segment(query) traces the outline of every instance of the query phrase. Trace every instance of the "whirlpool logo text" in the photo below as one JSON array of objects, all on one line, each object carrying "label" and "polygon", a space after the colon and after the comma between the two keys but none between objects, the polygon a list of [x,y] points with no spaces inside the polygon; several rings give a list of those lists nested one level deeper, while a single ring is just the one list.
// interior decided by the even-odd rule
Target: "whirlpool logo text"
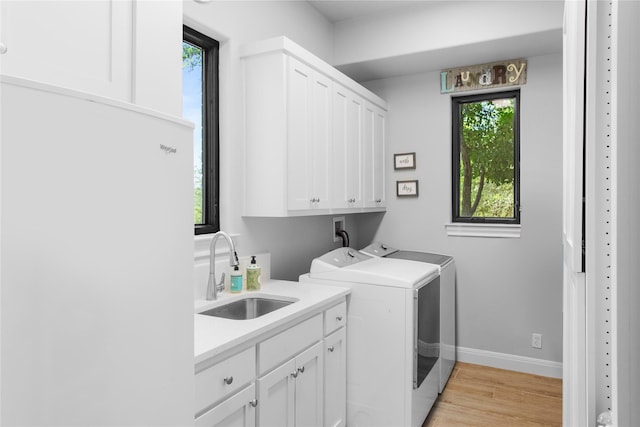
[{"label": "whirlpool logo text", "polygon": [[177,148],[164,145],[165,144],[160,144],[160,149],[164,151],[166,155],[167,154],[173,154],[177,153]]}]

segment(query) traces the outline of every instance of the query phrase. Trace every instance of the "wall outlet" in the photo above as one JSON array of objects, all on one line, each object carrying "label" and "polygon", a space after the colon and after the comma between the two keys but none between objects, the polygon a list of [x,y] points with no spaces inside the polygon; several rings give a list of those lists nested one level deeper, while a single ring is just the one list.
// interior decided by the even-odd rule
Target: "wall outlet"
[{"label": "wall outlet", "polygon": [[343,216],[339,217],[334,217],[333,220],[333,226],[332,230],[333,236],[333,241],[335,242],[342,241],[342,240],[337,234],[337,232],[345,229],[345,218],[346,217]]},{"label": "wall outlet", "polygon": [[537,333],[533,333],[531,339],[531,346],[534,348],[542,349],[542,334]]}]

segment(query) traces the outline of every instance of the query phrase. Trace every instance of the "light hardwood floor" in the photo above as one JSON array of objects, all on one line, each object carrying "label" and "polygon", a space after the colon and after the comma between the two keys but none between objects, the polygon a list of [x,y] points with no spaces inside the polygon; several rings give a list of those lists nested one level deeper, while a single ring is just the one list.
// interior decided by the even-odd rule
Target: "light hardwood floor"
[{"label": "light hardwood floor", "polygon": [[507,427],[536,426],[562,426],[562,380],[482,366],[458,362],[455,367],[444,391],[439,397],[422,427],[502,426]]}]

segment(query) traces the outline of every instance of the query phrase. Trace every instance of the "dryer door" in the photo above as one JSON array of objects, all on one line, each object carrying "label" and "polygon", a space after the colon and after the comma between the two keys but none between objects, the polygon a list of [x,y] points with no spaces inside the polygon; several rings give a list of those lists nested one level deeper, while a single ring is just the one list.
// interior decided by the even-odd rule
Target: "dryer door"
[{"label": "dryer door", "polygon": [[414,354],[413,385],[414,389],[419,388],[424,380],[434,367],[440,355],[440,275],[429,282],[414,290]]}]

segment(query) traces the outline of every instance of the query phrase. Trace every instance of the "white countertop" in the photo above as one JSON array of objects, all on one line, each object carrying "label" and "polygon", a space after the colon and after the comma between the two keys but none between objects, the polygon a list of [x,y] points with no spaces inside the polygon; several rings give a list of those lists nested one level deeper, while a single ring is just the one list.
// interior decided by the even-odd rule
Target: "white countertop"
[{"label": "white countertop", "polygon": [[[289,281],[271,280],[262,284],[260,291],[250,292],[245,291],[239,294],[221,293],[217,301],[195,300],[194,347],[195,364],[205,361],[237,346],[247,343],[284,325],[309,317],[313,314],[318,313],[336,303],[350,293],[350,288],[327,285],[319,285]],[[255,319],[243,320],[235,320],[203,315],[197,313],[222,305],[237,299],[260,296],[279,297],[286,300],[299,299],[296,302]]]}]

